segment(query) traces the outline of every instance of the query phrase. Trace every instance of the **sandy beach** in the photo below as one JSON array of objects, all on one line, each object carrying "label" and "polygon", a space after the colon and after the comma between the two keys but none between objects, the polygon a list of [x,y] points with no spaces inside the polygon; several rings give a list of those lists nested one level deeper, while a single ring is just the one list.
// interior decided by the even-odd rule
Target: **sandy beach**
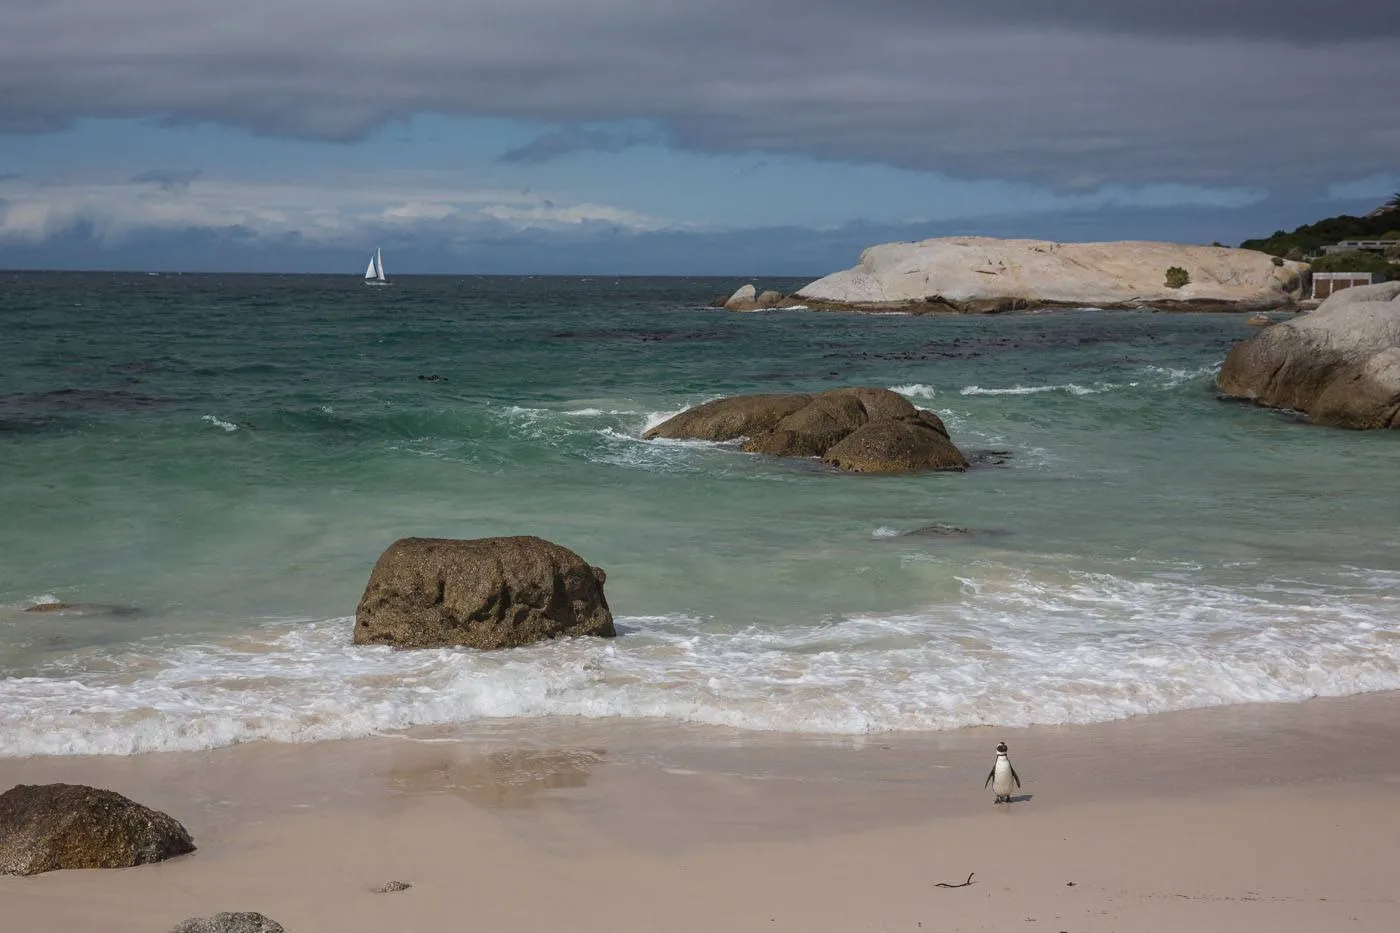
[{"label": "sandy beach", "polygon": [[[1400,694],[1183,712],[1092,726],[961,731],[826,739],[647,723],[558,720],[300,746],[259,744],[199,753],[95,758],[40,758],[0,761],[0,785],[65,780],[109,787],[181,818],[200,847],[192,856],[141,868],[0,878],[8,929],[32,931],[154,931],[190,916],[229,910],[260,910],[294,932],[452,929],[623,931],[1133,930],[1392,930],[1397,919],[1394,867],[1400,857]],[[1007,740],[1025,786],[1012,806],[994,806],[982,785],[997,739]],[[374,892],[391,879],[412,883],[405,892]]]}]

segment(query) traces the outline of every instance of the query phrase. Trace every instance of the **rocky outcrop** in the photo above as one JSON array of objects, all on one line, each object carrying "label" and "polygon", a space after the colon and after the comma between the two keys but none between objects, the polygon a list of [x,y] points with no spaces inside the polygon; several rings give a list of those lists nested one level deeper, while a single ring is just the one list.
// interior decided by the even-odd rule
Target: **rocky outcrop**
[{"label": "rocky outcrop", "polygon": [[1217,379],[1220,389],[1228,396],[1255,401],[1261,405],[1303,412],[1312,423],[1359,429],[1400,427],[1400,282],[1345,289],[1329,297],[1316,311],[1270,327],[1232,348]]},{"label": "rocky outcrop", "polygon": [[167,814],[146,808],[115,792],[80,785],[50,784],[46,785],[19,785],[0,795],[0,874],[31,875],[60,869],[123,868],[157,862],[193,851],[195,847],[185,827]]},{"label": "rocky outcrop", "polygon": [[459,646],[488,649],[516,647],[555,637],[589,635],[611,637],[616,634],[603,589],[606,574],[566,548],[534,536],[467,539],[406,538],[395,542],[378,558],[357,609],[353,640],[355,644],[383,644],[405,649]]},{"label": "rocky outcrop", "polygon": [[852,472],[900,473],[927,470],[963,471],[968,461],[951,441],[945,426],[935,414],[918,409],[902,396],[885,389],[861,387],[810,394],[781,394],[738,396],[717,400],[686,410],[646,432],[643,437],[724,441],[744,438],[743,451],[785,457],[819,457],[832,466]]},{"label": "rocky outcrop", "polygon": [[[793,297],[815,308],[827,307],[928,312],[994,313],[1040,307],[1066,306],[1112,308],[1150,307],[1186,310],[1209,310],[1284,307],[1299,297],[1306,264],[1290,262],[1275,266],[1273,256],[1250,250],[1150,242],[1070,243],[1033,240],[1004,240],[981,237],[948,237],[909,243],[892,243],[866,248],[857,267],[829,275],[798,290]],[[1186,270],[1190,282],[1179,289],[1166,285],[1166,270],[1175,267]]]},{"label": "rocky outcrop", "polygon": [[259,913],[253,912],[223,912],[209,917],[188,919],[172,928],[171,933],[285,933],[284,926]]},{"label": "rocky outcrop", "polygon": [[723,303],[724,308],[731,311],[753,311],[777,308],[784,302],[785,296],[780,292],[768,290],[759,293],[753,284],[746,284],[737,290],[727,299]]}]

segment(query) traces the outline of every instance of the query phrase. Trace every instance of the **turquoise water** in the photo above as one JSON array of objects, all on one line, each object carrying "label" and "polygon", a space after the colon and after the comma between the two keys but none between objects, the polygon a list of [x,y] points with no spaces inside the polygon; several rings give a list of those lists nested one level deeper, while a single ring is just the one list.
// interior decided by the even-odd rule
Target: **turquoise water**
[{"label": "turquoise water", "polygon": [[[353,277],[0,274],[0,286],[0,756],[197,748],[258,739],[304,741],[503,716],[661,717],[783,731],[846,732],[1097,720],[1200,705],[1289,700],[1400,687],[1400,504],[1394,495],[1400,436],[1310,428],[1285,415],[1218,400],[1212,375],[1230,345],[1250,333],[1241,316],[1080,311],[993,317],[868,316],[790,311],[737,316],[704,305],[741,282],[697,279],[407,277],[390,289],[366,289]],[[404,653],[350,646],[351,616],[375,557],[399,536],[536,534],[564,543],[608,571],[607,594],[624,636],[612,642],[563,642],[486,655],[463,651]],[[832,474],[812,462],[763,460],[722,445],[642,442],[642,430],[683,407],[732,392],[809,390],[856,384],[892,387],[940,414],[979,466],[965,474],[883,478]],[[109,606],[71,614],[22,611],[52,600]],[[967,529],[966,535],[907,534],[936,524]]]}]

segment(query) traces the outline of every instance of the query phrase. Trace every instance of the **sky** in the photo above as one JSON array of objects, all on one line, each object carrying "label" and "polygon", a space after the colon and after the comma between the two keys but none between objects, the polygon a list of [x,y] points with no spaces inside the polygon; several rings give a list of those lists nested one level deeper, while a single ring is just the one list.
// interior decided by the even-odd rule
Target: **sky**
[{"label": "sky", "polygon": [[1400,24],[1391,0],[861,0],[242,0],[0,0],[0,268],[359,272],[376,246],[392,273],[818,275],[851,265],[873,243],[967,233],[1072,240],[1147,239],[1234,243],[1337,213],[1366,213],[1400,189]]}]

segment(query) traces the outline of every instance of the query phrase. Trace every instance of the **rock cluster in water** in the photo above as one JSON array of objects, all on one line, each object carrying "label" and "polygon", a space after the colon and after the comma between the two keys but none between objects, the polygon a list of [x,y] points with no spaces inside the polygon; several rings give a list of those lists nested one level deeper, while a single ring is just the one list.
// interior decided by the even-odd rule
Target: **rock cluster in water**
[{"label": "rock cluster in water", "polygon": [[1217,382],[1227,396],[1250,400],[1266,406],[1303,412],[1312,423],[1357,429],[1400,428],[1400,282],[1344,289],[1330,296],[1317,310],[1289,321],[1272,325],[1234,347],[1225,359]]},{"label": "rock cluster in water", "polygon": [[883,388],[847,388],[812,394],[769,394],[736,396],[713,401],[686,410],[646,432],[643,437],[726,441],[744,438],[743,451],[782,457],[818,457],[831,466],[854,473],[903,473],[932,470],[966,471],[968,460],[951,441],[944,423],[933,413],[918,409],[902,396]]},{"label": "rock cluster in water", "polygon": [[568,549],[535,536],[474,539],[404,538],[391,545],[377,560],[357,609],[353,640],[355,644],[377,644],[403,648],[466,647],[488,649],[516,647],[555,637],[589,635],[611,637],[616,634],[603,589],[606,574]]},{"label": "rock cluster in water", "polygon": [[115,792],[86,786],[57,783],[45,785],[19,785],[0,795],[0,874],[30,875],[61,869],[122,868],[161,861],[196,849],[186,828],[167,814],[147,808]]}]

